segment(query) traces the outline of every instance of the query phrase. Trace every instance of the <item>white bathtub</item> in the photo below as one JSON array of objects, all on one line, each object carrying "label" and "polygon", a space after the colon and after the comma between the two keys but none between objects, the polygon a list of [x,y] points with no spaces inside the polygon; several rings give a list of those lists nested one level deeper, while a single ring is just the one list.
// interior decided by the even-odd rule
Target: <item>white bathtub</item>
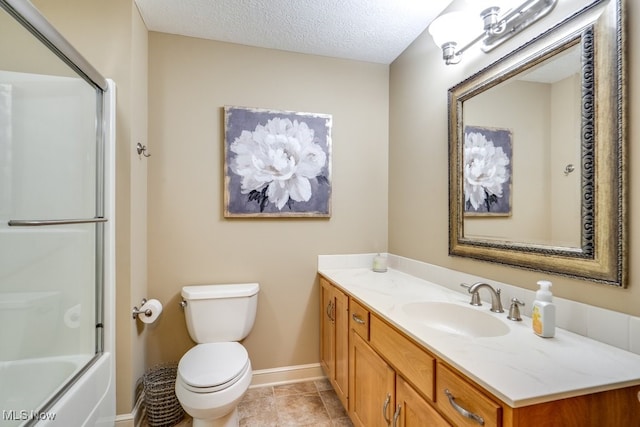
[{"label": "white bathtub", "polygon": [[114,422],[115,405],[112,380],[113,356],[109,353],[103,353],[50,408],[40,412],[36,410],[61,390],[61,384],[81,370],[90,360],[91,356],[61,356],[57,357],[4,362],[0,362],[0,411],[0,425],[9,427],[33,424],[40,426],[80,427],[97,425],[112,426]]}]

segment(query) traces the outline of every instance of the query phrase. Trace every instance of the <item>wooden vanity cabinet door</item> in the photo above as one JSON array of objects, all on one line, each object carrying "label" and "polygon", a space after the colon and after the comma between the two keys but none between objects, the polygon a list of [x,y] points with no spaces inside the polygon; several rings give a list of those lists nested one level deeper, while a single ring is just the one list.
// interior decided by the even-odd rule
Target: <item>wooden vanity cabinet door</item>
[{"label": "wooden vanity cabinet door", "polygon": [[335,324],[333,320],[334,303],[333,292],[333,287],[329,282],[320,277],[321,295],[320,318],[320,326],[321,342],[320,340],[321,365],[328,378],[333,378],[335,369]]},{"label": "wooden vanity cabinet door", "polygon": [[[457,405],[465,410],[482,417],[485,427],[500,427],[502,424],[502,407],[476,388],[475,386],[468,382],[445,365],[440,362],[437,363],[436,404],[437,408],[456,426],[463,426],[476,427],[481,425],[478,421],[462,415],[453,405]],[[451,402],[445,391],[446,389],[454,399],[454,403]]]},{"label": "wooden vanity cabinet door", "polygon": [[399,375],[396,378],[396,405],[397,421],[393,427],[422,427],[426,426],[435,427],[450,427],[451,425],[419,394]]},{"label": "wooden vanity cabinet door", "polygon": [[348,373],[349,365],[349,321],[348,298],[345,294],[336,288],[334,288],[335,314],[334,313],[335,333],[335,373],[333,379],[335,390],[345,409],[348,404],[348,385],[349,377]]},{"label": "wooden vanity cabinet door", "polygon": [[349,335],[348,298],[345,294],[321,277],[320,281],[321,287],[321,365],[343,405],[348,406],[348,376],[349,360],[348,356],[349,348],[348,343]]},{"label": "wooden vanity cabinet door", "polygon": [[[395,372],[358,334],[351,330],[349,378],[349,415],[354,425],[358,427],[388,427],[393,416],[395,405]],[[386,413],[382,413],[386,403]]]}]

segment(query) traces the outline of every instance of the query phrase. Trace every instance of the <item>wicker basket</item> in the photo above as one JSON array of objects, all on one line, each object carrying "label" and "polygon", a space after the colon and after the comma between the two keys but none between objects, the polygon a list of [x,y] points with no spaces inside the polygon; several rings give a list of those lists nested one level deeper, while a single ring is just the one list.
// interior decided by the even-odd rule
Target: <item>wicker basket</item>
[{"label": "wicker basket", "polygon": [[184,417],[184,411],[177,398],[175,392],[175,384],[177,372],[177,363],[161,365],[151,368],[144,374],[143,379],[147,422],[150,427],[167,427],[172,426],[180,422]]}]

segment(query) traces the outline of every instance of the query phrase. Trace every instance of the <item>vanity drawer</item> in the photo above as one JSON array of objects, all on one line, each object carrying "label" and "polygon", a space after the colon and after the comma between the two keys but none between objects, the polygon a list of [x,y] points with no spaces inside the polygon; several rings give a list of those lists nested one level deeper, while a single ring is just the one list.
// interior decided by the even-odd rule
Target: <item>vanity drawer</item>
[{"label": "vanity drawer", "polygon": [[367,341],[369,340],[369,333],[370,315],[369,311],[360,304],[355,300],[351,298],[349,302],[349,318],[350,328],[354,330],[360,336]]},{"label": "vanity drawer", "polygon": [[442,363],[438,362],[437,367],[436,405],[439,410],[447,416],[454,425],[459,426],[478,426],[482,424],[478,421],[462,414],[465,410],[470,413],[482,418],[486,427],[499,427],[502,423],[502,408],[471,384],[465,380]]},{"label": "vanity drawer", "polygon": [[396,371],[404,377],[410,380],[411,384],[425,397],[433,401],[434,400],[435,360],[431,355],[423,350],[410,340],[394,329],[375,315],[370,315],[370,343],[379,353],[383,357],[393,366]]}]

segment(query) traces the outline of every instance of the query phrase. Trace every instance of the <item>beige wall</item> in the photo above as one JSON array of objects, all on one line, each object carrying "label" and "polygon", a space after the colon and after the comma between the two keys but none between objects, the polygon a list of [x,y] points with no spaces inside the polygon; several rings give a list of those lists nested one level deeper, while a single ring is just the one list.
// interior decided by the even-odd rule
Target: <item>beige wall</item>
[{"label": "beige wall", "polygon": [[106,2],[94,0],[35,0],[34,4],[43,14],[84,57],[106,77],[114,80],[117,86],[116,129],[116,214],[117,218],[116,237],[116,329],[117,413],[129,413],[133,407],[136,380],[144,373],[145,363],[144,332],[131,318],[130,311],[146,294],[146,221],[146,162],[139,160],[134,148],[137,141],[146,144],[147,126],[147,31],[132,0],[115,0]]},{"label": "beige wall", "polygon": [[[442,63],[441,54],[426,31],[391,65],[390,74],[389,252],[534,290],[535,282],[545,275],[495,264],[448,256],[448,215],[447,90],[479,69],[497,58],[513,45],[511,41],[493,53],[479,56],[467,55],[459,65],[447,66]],[[629,289],[618,289],[588,282],[552,276],[555,295],[635,315],[640,315],[640,232],[637,212],[640,207],[640,169],[630,166],[628,178],[629,186]],[[629,149],[628,165],[639,164],[640,150],[634,150],[634,141],[640,140],[640,58],[640,50],[628,48],[628,135]],[[626,0],[628,29],[628,47],[640,44],[640,29],[633,23],[640,22],[640,3]],[[414,196],[419,192],[421,197]]]},{"label": "beige wall", "polygon": [[[187,333],[182,310],[178,306],[182,285],[256,281],[261,285],[255,328],[244,342],[255,370],[319,362],[317,254],[383,251],[387,248],[388,66],[277,51],[152,32],[149,37],[149,145],[152,156],[149,160],[148,203],[148,254],[149,296],[162,300],[166,307],[159,321],[148,329],[147,365],[178,360],[193,344]],[[333,114],[333,172],[332,218],[326,219],[224,219],[223,214],[223,105],[230,105]]]}]

